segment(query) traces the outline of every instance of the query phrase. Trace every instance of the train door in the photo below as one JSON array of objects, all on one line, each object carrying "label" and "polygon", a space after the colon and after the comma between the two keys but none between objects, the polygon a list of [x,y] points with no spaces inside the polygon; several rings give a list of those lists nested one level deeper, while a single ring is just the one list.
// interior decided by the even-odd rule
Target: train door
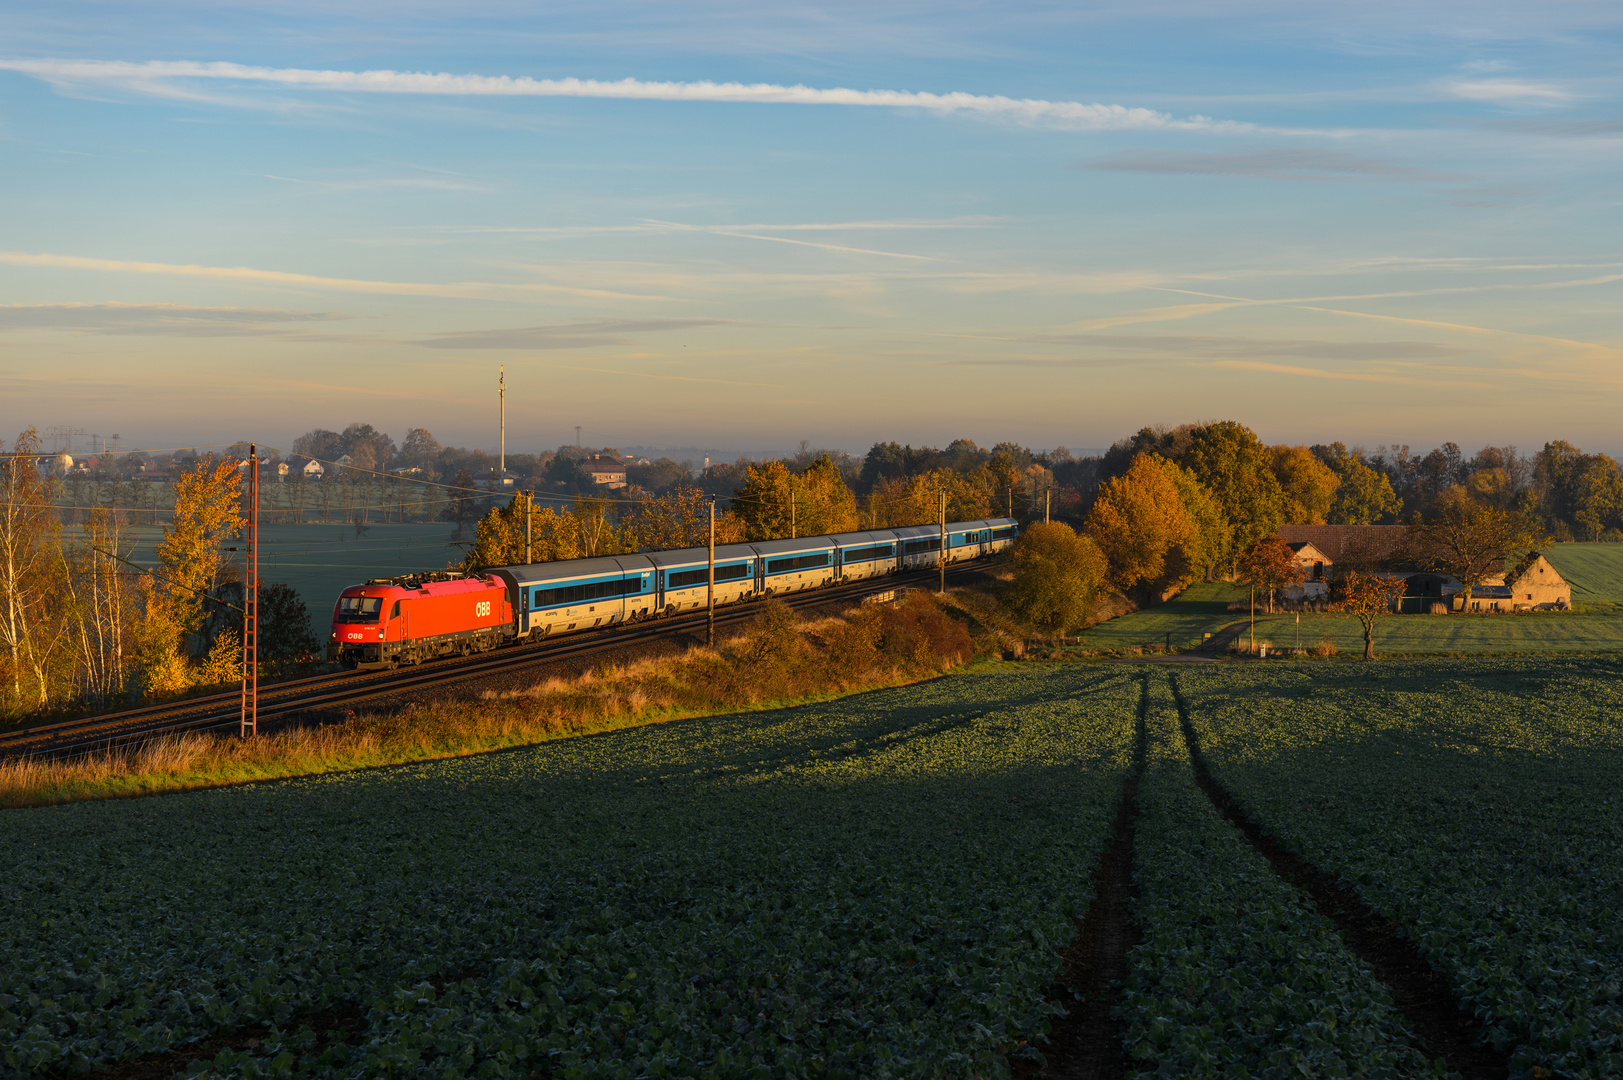
[{"label": "train door", "polygon": [[657,567],[655,571],[655,581],[654,585],[655,597],[654,612],[663,612],[665,608],[666,570],[662,567]]},{"label": "train door", "polygon": [[836,547],[834,551],[833,560],[833,576],[835,580],[843,579],[843,549]]},{"label": "train door", "polygon": [[766,586],[765,582],[767,559],[765,556],[758,556],[755,560],[755,592],[757,595],[764,594]]}]

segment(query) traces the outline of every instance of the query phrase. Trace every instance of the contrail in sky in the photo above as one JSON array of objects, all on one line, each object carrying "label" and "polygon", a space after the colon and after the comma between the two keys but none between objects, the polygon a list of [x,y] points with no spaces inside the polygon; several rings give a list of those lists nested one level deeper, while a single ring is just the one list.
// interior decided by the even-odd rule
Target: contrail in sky
[{"label": "contrail in sky", "polygon": [[1250,123],[1217,120],[1197,114],[1180,118],[1161,111],[1121,105],[1017,98],[956,92],[943,93],[792,86],[766,83],[647,81],[630,78],[613,81],[571,78],[552,79],[420,72],[324,70],[251,66],[228,62],[0,59],[0,69],[29,74],[54,84],[110,84],[148,93],[172,94],[165,84],[173,80],[221,80],[341,92],[470,96],[546,97],[904,108],[1011,120],[1019,123],[1088,131],[1153,130],[1248,133],[1266,130]]}]

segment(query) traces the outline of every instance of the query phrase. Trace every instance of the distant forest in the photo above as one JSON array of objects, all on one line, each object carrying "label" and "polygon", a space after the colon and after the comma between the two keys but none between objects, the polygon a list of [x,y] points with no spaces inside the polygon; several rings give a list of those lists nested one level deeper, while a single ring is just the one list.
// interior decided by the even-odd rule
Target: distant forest
[{"label": "distant forest", "polygon": [[[1451,441],[1423,453],[1404,445],[1266,445],[1241,424],[1144,427],[1098,456],[1075,457],[1067,449],[1038,450],[1007,442],[984,448],[965,438],[941,448],[878,442],[861,457],[804,443],[778,463],[794,477],[825,461],[856,500],[861,525],[896,524],[904,487],[950,489],[958,516],[998,513],[1028,518],[1044,513],[1079,524],[1086,520],[1102,483],[1125,475],[1135,456],[1146,453],[1179,463],[1201,476],[1232,471],[1211,455],[1262,453],[1249,463],[1258,504],[1230,517],[1273,523],[1396,524],[1430,516],[1445,493],[1458,487],[1483,505],[1517,513],[1555,540],[1623,540],[1623,472],[1613,458],[1556,440],[1527,455],[1514,446],[1484,447],[1470,454]],[[287,456],[290,487],[302,487],[300,468],[311,459],[324,463],[328,479],[304,492],[267,493],[267,511],[288,520],[351,520],[353,506],[365,505],[371,521],[476,519],[492,500],[452,498],[431,485],[489,486],[499,470],[496,456],[481,449],[442,446],[427,429],[411,428],[399,444],[369,424],[355,423],[340,432],[317,429],[298,437]],[[625,459],[628,488],[611,493],[616,501],[664,496],[679,490],[730,500],[749,486],[751,470],[765,463],[746,459],[709,465],[663,459]],[[193,467],[203,455],[186,450],[172,455],[127,453],[89,458],[65,480],[70,505],[116,504],[164,509],[154,496],[127,489],[120,498],[75,498],[77,488],[150,478],[167,480]],[[563,446],[552,452],[507,454],[508,487],[556,498],[610,495],[584,470],[595,455],[620,459],[617,449]],[[1224,426],[1239,433],[1229,449],[1212,451],[1199,436]],[[226,450],[225,457],[245,457],[247,443]],[[347,499],[338,489],[359,488]],[[916,496],[925,521],[933,519]],[[344,458],[350,469],[333,469]]]}]

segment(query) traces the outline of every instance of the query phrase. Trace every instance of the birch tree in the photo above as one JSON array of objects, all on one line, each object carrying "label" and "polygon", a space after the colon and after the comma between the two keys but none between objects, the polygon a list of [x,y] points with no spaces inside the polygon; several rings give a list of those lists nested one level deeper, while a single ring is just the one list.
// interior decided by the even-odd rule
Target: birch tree
[{"label": "birch tree", "polygon": [[6,650],[10,699],[14,707],[46,708],[50,694],[49,666],[59,624],[59,603],[55,587],[61,576],[60,528],[51,503],[58,492],[56,478],[40,471],[39,462],[41,456],[38,432],[32,427],[19,434],[8,454],[0,442],[0,643]]}]

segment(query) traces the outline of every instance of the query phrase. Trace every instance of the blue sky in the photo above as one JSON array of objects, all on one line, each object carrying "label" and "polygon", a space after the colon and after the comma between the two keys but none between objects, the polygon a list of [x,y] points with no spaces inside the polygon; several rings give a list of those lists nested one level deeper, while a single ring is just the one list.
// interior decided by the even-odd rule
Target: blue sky
[{"label": "blue sky", "polygon": [[742,4],[62,3],[0,8],[0,433],[31,423],[79,427],[150,446],[253,438],[281,446],[311,426],[429,427],[444,441],[493,448],[495,371],[507,366],[511,450],[586,442],[786,450],[803,438],[860,452],[877,439],[1100,446],[1144,424],[1234,417],[1272,441],[1483,445],[1564,439],[1617,453],[1623,250],[1619,232],[1623,9],[1614,4],[1179,3],[1091,4]]}]

